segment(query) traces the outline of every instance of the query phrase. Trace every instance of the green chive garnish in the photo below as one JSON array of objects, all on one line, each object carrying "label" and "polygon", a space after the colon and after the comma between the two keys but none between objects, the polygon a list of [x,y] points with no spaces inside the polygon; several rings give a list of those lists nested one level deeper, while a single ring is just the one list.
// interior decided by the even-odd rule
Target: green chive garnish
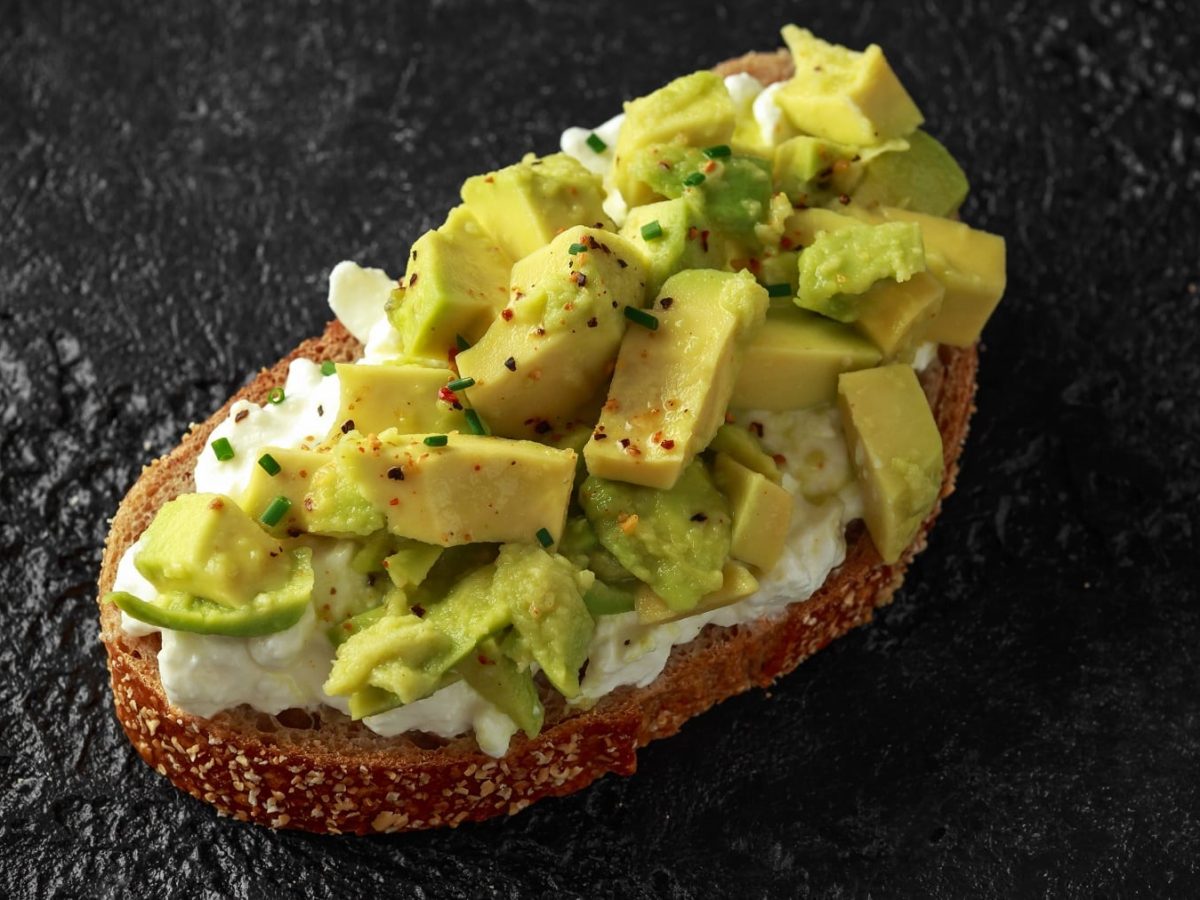
[{"label": "green chive garnish", "polygon": [[464,413],[467,423],[472,433],[478,435],[488,435],[489,433],[484,423],[476,410],[472,408],[467,408]]},{"label": "green chive garnish", "polygon": [[456,334],[455,339],[457,348],[460,352],[469,349],[471,345],[465,338],[460,335]]},{"label": "green chive garnish", "polygon": [[277,525],[287,513],[292,505],[291,501],[285,496],[281,495],[274,498],[266,508],[260,517],[260,521],[269,527]]},{"label": "green chive garnish", "polygon": [[554,542],[551,534],[544,526],[536,532],[535,536],[539,543],[545,548],[549,548]]},{"label": "green chive garnish", "polygon": [[602,153],[607,149],[607,145],[599,136],[594,133],[590,133],[586,140],[587,145],[596,153]]},{"label": "green chive garnish", "polygon": [[469,388],[476,384],[474,377],[463,377],[450,381],[446,386],[447,389],[455,392]]},{"label": "green chive garnish", "polygon": [[572,243],[568,249],[569,254],[573,255],[584,252],[588,249],[586,245],[581,243]]},{"label": "green chive garnish", "polygon": [[216,458],[220,461],[227,461],[234,458],[235,452],[230,442],[227,438],[222,437],[217,439],[212,442],[211,446]]},{"label": "green chive garnish", "polygon": [[731,148],[727,145],[716,145],[704,149],[702,152],[707,158],[712,159],[725,158],[731,156]]},{"label": "green chive garnish", "polygon": [[706,180],[706,176],[700,172],[695,172],[685,176],[682,180],[683,184],[690,187],[694,187],[701,184]]},{"label": "green chive garnish", "polygon": [[768,296],[773,298],[790,297],[793,292],[790,284],[786,283],[771,284],[766,286]]},{"label": "green chive garnish", "polygon": [[285,393],[283,387],[275,387],[267,394],[267,400],[269,403],[277,405],[283,402],[285,398]]},{"label": "green chive garnish", "polygon": [[658,330],[659,320],[653,315],[635,307],[626,305],[624,308],[624,314],[626,318],[635,323],[652,331]]},{"label": "green chive garnish", "polygon": [[660,224],[657,220],[653,220],[640,228],[643,239],[648,241],[659,238],[664,234]]},{"label": "green chive garnish", "polygon": [[439,447],[446,446],[448,442],[448,437],[444,434],[426,436],[423,440],[424,444],[431,447]]},{"label": "green chive garnish", "polygon": [[336,373],[336,364],[330,360],[326,360],[321,365],[320,370],[323,376],[329,376]]},{"label": "green chive garnish", "polygon": [[280,464],[268,453],[264,453],[258,460],[258,465],[272,477],[276,476],[281,470]]}]

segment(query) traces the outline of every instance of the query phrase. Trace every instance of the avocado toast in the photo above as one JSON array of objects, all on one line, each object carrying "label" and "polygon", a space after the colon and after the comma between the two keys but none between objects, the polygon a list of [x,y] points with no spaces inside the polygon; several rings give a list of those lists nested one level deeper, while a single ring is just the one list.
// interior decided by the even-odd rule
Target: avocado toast
[{"label": "avocado toast", "polygon": [[[213,470],[228,447],[249,447],[236,439],[243,401],[269,406],[281,396],[291,362],[317,361],[342,383],[333,435],[312,448],[278,447],[260,456],[249,487],[238,499],[280,545],[315,534],[359,535],[366,575],[402,595],[334,623],[333,645],[363,647],[388,603],[407,603],[390,620],[415,626],[436,614],[434,605],[458,597],[470,602],[472,573],[492,567],[538,588],[517,600],[563,595],[565,607],[582,601],[597,623],[632,618],[639,628],[663,627],[730,607],[767,575],[784,548],[772,545],[789,529],[777,506],[780,463],[752,439],[763,423],[740,416],[742,408],[761,408],[764,396],[788,409],[809,404],[831,409],[838,387],[844,417],[868,454],[895,429],[871,436],[881,417],[855,412],[877,389],[840,375],[881,372],[898,384],[895,391],[912,403],[912,365],[920,336],[926,364],[922,367],[920,404],[931,424],[921,440],[885,451],[895,460],[917,447],[901,489],[881,483],[861,494],[870,534],[856,515],[846,531],[845,557],[805,601],[766,608],[761,615],[727,626],[711,620],[694,638],[669,648],[662,670],[647,681],[586,693],[589,679],[595,682],[605,662],[590,658],[579,685],[579,640],[570,636],[577,617],[536,646],[537,625],[510,612],[481,625],[452,667],[408,666],[401,679],[366,678],[342,671],[350,691],[350,716],[328,706],[298,706],[267,712],[245,703],[214,711],[169,700],[158,658],[164,637],[125,626],[114,602],[101,602],[102,635],[108,650],[118,717],[143,758],[180,787],[238,818],[317,831],[373,832],[451,825],[512,812],[541,797],[575,791],[606,772],[632,773],[636,748],[674,732],[691,716],[751,686],[764,686],[889,601],[911,556],[922,547],[939,500],[953,488],[956,460],[968,427],[981,316],[957,328],[930,311],[959,272],[930,253],[929,264],[900,281],[901,268],[912,263],[912,229],[906,215],[928,216],[895,190],[914,181],[852,172],[857,163],[852,152],[837,173],[908,211],[878,201],[825,210],[815,202],[831,181],[820,166],[803,179],[805,153],[827,160],[833,144],[789,148],[795,160],[769,187],[788,186],[788,218],[799,216],[779,236],[795,235],[796,248],[829,244],[826,261],[864,250],[855,240],[870,241],[868,257],[892,259],[892,269],[873,276],[857,292],[820,290],[821,266],[808,270],[779,239],[772,244],[781,276],[754,277],[749,259],[731,265],[714,257],[728,234],[727,247],[765,242],[737,234],[743,197],[724,210],[707,194],[708,205],[699,213],[683,200],[704,183],[685,184],[711,162],[710,182],[718,182],[733,160],[749,156],[729,134],[701,135],[693,144],[651,140],[632,154],[644,151],[668,178],[649,185],[628,167],[623,177],[630,200],[646,187],[645,202],[630,205],[623,222],[552,222],[535,236],[487,225],[486,194],[500,172],[463,186],[465,198],[502,261],[493,267],[504,272],[502,304],[489,315],[464,303],[453,323],[412,300],[433,284],[443,295],[445,281],[466,267],[450,267],[445,273],[431,259],[453,246],[457,227],[470,234],[473,222],[454,223],[454,212],[440,236],[425,237],[416,246],[394,308],[409,347],[438,353],[451,341],[458,357],[453,370],[423,367],[442,374],[439,405],[422,412],[400,434],[374,434],[370,385],[358,396],[341,365],[361,358],[365,347],[339,321],[264,372],[208,421],[194,429],[171,455],[147,468],[115,516],[99,583],[102,597],[118,586],[118,565],[170,499],[195,490],[197,461]],[[501,433],[521,446],[519,459],[503,458],[503,464],[535,467],[535,498],[527,485],[521,512],[488,522],[473,514],[467,527],[481,531],[452,538],[458,520],[443,517],[447,504],[422,498],[424,463],[412,469],[414,458],[446,459],[480,437],[476,429]],[[489,688],[472,665],[511,670],[531,680],[536,718],[514,712],[504,747],[470,732],[439,737],[425,729],[377,734],[368,724],[410,690],[411,708],[466,684],[483,696]],[[337,523],[315,521],[325,510],[319,485],[305,484],[292,500],[275,479],[304,469],[283,453],[348,453],[372,460],[374,476],[350,476],[366,503],[331,504]],[[664,498],[686,485],[687,526],[715,536],[691,545],[696,557],[722,558],[678,578],[680,553],[668,559],[633,544],[638,532],[671,515]],[[563,272],[580,291],[578,328],[587,344],[574,343],[552,367],[556,346],[532,340],[545,319],[525,323],[519,302],[543,294],[543,308],[552,308],[561,291],[551,275]],[[420,562],[424,548],[501,544],[500,556],[461,564],[449,594],[443,589],[428,610],[418,601],[440,557],[435,549],[430,564]],[[693,328],[711,329],[652,370],[671,371],[672,360],[687,362],[676,392],[620,361],[653,355],[699,309]],[[764,84],[783,83],[792,75],[791,55],[753,54],[721,67],[721,75],[748,73]],[[640,394],[690,398],[667,428],[634,421],[621,414]],[[511,390],[504,374],[526,377],[530,358],[537,387],[567,367],[574,373],[596,371],[576,383],[540,393]],[[244,619],[250,602],[232,597],[226,609],[180,600],[179,609],[206,611],[210,621],[231,622],[230,608]],[[635,268],[645,281],[646,305],[611,302],[601,287],[627,298],[634,287],[617,287]],[[386,573],[368,558],[373,535],[385,534]],[[570,507],[555,521],[545,505],[564,484]],[[366,484],[407,491],[401,504],[372,497]],[[224,505],[188,511],[188,522],[235,514]],[[816,331],[826,354],[787,354]],[[218,624],[218,641],[254,640],[252,633]],[[587,480],[574,484],[563,460],[583,457]],[[141,557],[141,573],[163,592],[163,574]],[[874,292],[908,317],[880,317]],[[836,490],[815,483],[813,509],[829,501]],[[475,257],[472,278],[480,284],[494,261]],[[932,328],[945,330],[941,346],[930,356],[927,340]],[[767,311],[779,299],[817,312]],[[805,377],[770,379],[788,364]],[[400,365],[386,377],[423,377]],[[597,399],[589,391],[597,377],[609,380]],[[505,335],[512,322],[529,326],[518,338]],[[393,408],[382,411],[383,425],[406,414]],[[492,465],[472,450],[468,468]],[[768,219],[767,209],[754,209],[751,227]],[[495,470],[482,486],[502,483],[507,476]],[[747,382],[740,379],[749,364],[762,376]],[[679,228],[691,243],[668,245]],[[750,397],[731,413],[730,397]],[[979,300],[958,317],[978,316]],[[721,229],[700,227],[724,215]],[[414,641],[404,636],[398,643],[407,654]],[[508,588],[508,607],[523,591]],[[509,268],[518,299],[509,299]],[[752,181],[759,164],[743,164]],[[485,507],[500,497],[478,495]],[[764,339],[765,318],[775,343]]]}]

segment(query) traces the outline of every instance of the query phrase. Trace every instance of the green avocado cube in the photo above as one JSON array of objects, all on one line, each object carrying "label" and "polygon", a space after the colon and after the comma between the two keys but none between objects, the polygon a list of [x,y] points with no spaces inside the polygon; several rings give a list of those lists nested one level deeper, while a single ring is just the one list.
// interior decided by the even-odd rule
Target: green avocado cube
[{"label": "green avocado cube", "polygon": [[318,469],[311,479],[309,489],[303,501],[303,506],[307,512],[306,530],[313,534],[340,537],[366,537],[384,528],[384,516],[345,474],[344,460],[347,454],[340,446],[334,455],[336,463]]},{"label": "green avocado cube", "polygon": [[924,338],[942,307],[945,290],[941,283],[929,273],[915,273],[910,280],[902,283],[887,279],[877,282],[858,299],[859,314],[853,325],[854,329],[867,338],[881,351],[885,362],[908,358]]},{"label": "green avocado cube", "polygon": [[707,448],[709,451],[727,456],[749,470],[759,473],[776,483],[781,482],[781,474],[774,458],[765,452],[758,438],[749,430],[730,423],[721,426]]},{"label": "green avocado cube", "polygon": [[455,670],[475,691],[509,717],[531,738],[540,732],[544,718],[544,708],[531,672],[528,668],[522,668],[504,654],[495,638],[487,638],[459,662]]},{"label": "green avocado cube", "polygon": [[797,305],[842,322],[853,322],[860,310],[859,296],[882,278],[903,282],[926,269],[921,228],[913,223],[891,222],[883,225],[852,228],[821,233],[800,255]]},{"label": "green avocado cube", "polygon": [[731,553],[733,557],[767,572],[775,566],[785,549],[794,504],[792,496],[788,491],[759,472],[753,471],[725,453],[717,453],[713,466],[713,473],[716,484],[729,500],[732,518]]},{"label": "green avocado cube", "polygon": [[260,465],[254,466],[248,486],[237,498],[238,505],[252,518],[259,519],[274,499],[281,496],[287,499],[290,505],[282,518],[272,526],[265,526],[274,536],[309,530],[309,512],[303,501],[310,490],[312,479],[316,472],[333,461],[331,453],[300,449],[267,447],[260,450],[260,456],[269,455],[280,468],[274,476]]},{"label": "green avocado cube", "polygon": [[[636,207],[630,211],[620,234],[638,248],[646,262],[646,297],[654,298],[668,278],[685,269],[717,269],[725,267],[725,238],[719,233],[714,231],[703,215],[701,202],[696,198],[681,197]],[[647,238],[643,230],[648,227],[653,237]],[[658,229],[652,229],[652,223],[657,223]]]},{"label": "green avocado cube", "polygon": [[786,140],[776,148],[773,166],[773,177],[776,189],[785,193],[793,204],[803,206],[814,206],[824,202],[833,196],[848,192],[853,189],[862,172],[861,166],[856,164],[859,154],[859,148],[805,135]]},{"label": "green avocado cube", "polygon": [[467,429],[463,411],[439,399],[439,390],[455,377],[451,369],[412,365],[371,365],[357,363],[337,365],[340,399],[338,412],[331,427],[332,437],[353,429],[363,434],[376,434],[394,427],[401,433],[440,433]]},{"label": "green avocado cube", "polygon": [[935,216],[950,216],[958,209],[968,194],[969,186],[963,170],[942,144],[924,131],[918,130],[907,137],[909,148],[902,152],[882,154],[865,165],[865,173],[851,195],[855,202],[869,206],[881,205],[906,209]]}]

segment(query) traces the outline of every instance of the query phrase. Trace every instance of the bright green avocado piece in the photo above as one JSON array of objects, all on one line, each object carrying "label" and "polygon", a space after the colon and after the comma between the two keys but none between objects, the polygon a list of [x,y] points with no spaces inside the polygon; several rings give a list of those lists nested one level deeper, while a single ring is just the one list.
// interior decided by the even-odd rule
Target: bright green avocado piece
[{"label": "bright green avocado piece", "polygon": [[375,624],[388,612],[387,604],[377,606],[330,626],[326,633],[331,643],[335,648],[339,646],[352,636]]},{"label": "bright green avocado piece", "polygon": [[395,552],[384,559],[382,564],[393,584],[398,588],[405,589],[415,587],[421,584],[444,551],[442,547],[415,541],[405,541]]},{"label": "bright green avocado piece", "polygon": [[902,283],[925,269],[925,259],[920,226],[907,222],[893,222],[882,225],[851,228],[821,233],[800,255],[797,305],[842,322],[853,322],[859,314],[858,297],[880,279],[891,278]]},{"label": "bright green avocado piece", "polygon": [[278,588],[294,576],[294,565],[278,540],[270,535],[229,497],[210,493],[189,493],[175,498],[161,507],[142,537],[140,546],[134,557],[134,566],[159,592],[200,597],[219,606],[235,608],[249,604],[264,592]]},{"label": "bright green avocado piece", "polygon": [[464,183],[461,193],[465,206],[500,246],[515,259],[523,258],[548,243],[563,230],[579,225],[616,230],[603,209],[604,191],[600,177],[563,152],[540,158],[529,155],[520,162],[497,171],[470,178]]},{"label": "bright green avocado piece", "polygon": [[726,453],[717,453],[713,464],[714,481],[729,500],[733,523],[730,555],[765,572],[774,567],[784,551],[794,505],[792,494],[762,474],[746,467]]},{"label": "bright green avocado piece", "polygon": [[544,717],[544,710],[531,671],[527,668],[523,668],[503,654],[497,641],[492,637],[483,641],[455,667],[455,671],[478,693],[511,719],[531,738],[540,732]]},{"label": "bright green avocado piece", "polygon": [[749,430],[727,422],[720,427],[707,449],[713,452],[724,454],[751,471],[759,473],[777,484],[781,481],[781,475],[777,463],[773,457],[765,452],[758,437]]},{"label": "bright green avocado piece", "polygon": [[594,622],[582,597],[594,581],[592,574],[578,569],[563,556],[550,553],[538,546],[523,544],[506,544],[500,548],[492,592],[508,604],[513,625],[552,685],[567,698],[576,697],[579,691],[579,671],[587,657],[588,648],[594,629]]},{"label": "bright green avocado piece", "polygon": [[668,278],[685,269],[723,269],[726,257],[726,242],[723,235],[715,231],[703,214],[703,198],[690,193],[688,195],[644,205],[631,209],[619,233],[640,250],[646,263],[646,297],[654,298]]},{"label": "bright green avocado piece", "polygon": [[866,164],[864,176],[851,195],[855,202],[870,206],[878,205],[897,207],[941,217],[952,215],[967,197],[969,186],[965,173],[943,145],[924,131],[918,130],[908,136],[908,151],[882,154]]},{"label": "bright green avocado piece", "polygon": [[697,459],[685,468],[672,489],[662,490],[589,476],[580,490],[579,500],[601,543],[628,571],[647,584],[675,610],[692,609],[701,597],[722,587],[722,567],[730,554],[731,522],[728,502],[715,486],[702,462]]},{"label": "bright green avocado piece", "polygon": [[636,596],[632,589],[609,585],[597,579],[583,596],[584,602],[589,612],[596,618],[603,615],[614,615],[632,611],[635,607],[636,601]]},{"label": "bright green avocado piece", "polygon": [[354,451],[353,445],[339,445],[333,453],[334,462],[317,470],[313,475],[303,504],[307,512],[307,529],[310,533],[331,536],[368,536],[383,528],[385,523],[383,514],[372,504],[346,475],[345,461]]},{"label": "bright green avocado piece", "polygon": [[623,585],[637,580],[600,542],[588,519],[582,516],[574,516],[569,518],[558,546],[558,552],[569,559],[581,569],[585,568],[594,572],[598,580],[610,585]]},{"label": "bright green avocado piece", "polygon": [[861,167],[855,164],[859,157],[859,148],[803,134],[785,141],[776,148],[773,166],[773,178],[776,189],[785,193],[793,204],[803,207],[820,205],[832,197],[852,190],[862,174]]},{"label": "bright green avocado piece", "polygon": [[148,624],[175,631],[241,637],[255,637],[285,630],[298,622],[308,607],[312,596],[314,576],[311,560],[312,552],[309,548],[298,548],[277,557],[290,565],[290,571],[282,585],[257,593],[247,602],[230,607],[184,591],[166,590],[153,601],[144,600],[126,592],[112,592],[105,597],[132,617]]}]

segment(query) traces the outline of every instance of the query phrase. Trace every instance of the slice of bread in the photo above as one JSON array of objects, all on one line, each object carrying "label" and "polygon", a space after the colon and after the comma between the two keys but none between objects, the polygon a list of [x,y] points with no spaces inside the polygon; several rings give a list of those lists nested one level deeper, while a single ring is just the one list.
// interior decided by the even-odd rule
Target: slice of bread
[{"label": "slice of bread", "polygon": [[[519,811],[539,798],[575,792],[608,772],[626,775],[635,772],[637,748],[678,731],[684,722],[722,700],[755,687],[765,687],[836,638],[871,619],[874,608],[890,602],[912,557],[925,546],[926,536],[940,508],[940,501],[907,551],[895,565],[884,565],[859,523],[850,528],[846,559],[809,600],[789,606],[779,616],[733,627],[708,626],[693,642],[675,647],[663,673],[647,688],[619,687],[586,712],[569,711],[557,693],[545,691],[546,721],[542,733],[532,740],[516,733],[505,757],[496,760],[481,752],[471,734],[448,741],[417,732],[386,739],[328,707],[316,712],[290,710],[273,717],[244,706],[204,719],[173,708],[163,692],[157,665],[160,636],[132,637],[121,632],[119,611],[112,604],[100,604],[101,638],[107,651],[117,717],[143,760],[183,790],[236,818],[273,826],[333,833],[371,833],[447,826]],[[363,347],[336,321],[318,338],[307,340],[272,368],[264,370],[205,423],[195,426],[173,452],[146,467],[118,508],[107,539],[99,581],[100,597],[111,589],[120,558],[166,501],[195,488],[191,472],[211,433],[237,399],[263,403],[269,391],[284,382],[291,359],[352,361]],[[959,456],[973,408],[978,351],[944,348],[921,377],[943,439],[945,463],[942,498],[953,490]],[[784,51],[748,55],[716,67],[723,76],[744,70],[769,83],[789,76],[792,64]]]}]

